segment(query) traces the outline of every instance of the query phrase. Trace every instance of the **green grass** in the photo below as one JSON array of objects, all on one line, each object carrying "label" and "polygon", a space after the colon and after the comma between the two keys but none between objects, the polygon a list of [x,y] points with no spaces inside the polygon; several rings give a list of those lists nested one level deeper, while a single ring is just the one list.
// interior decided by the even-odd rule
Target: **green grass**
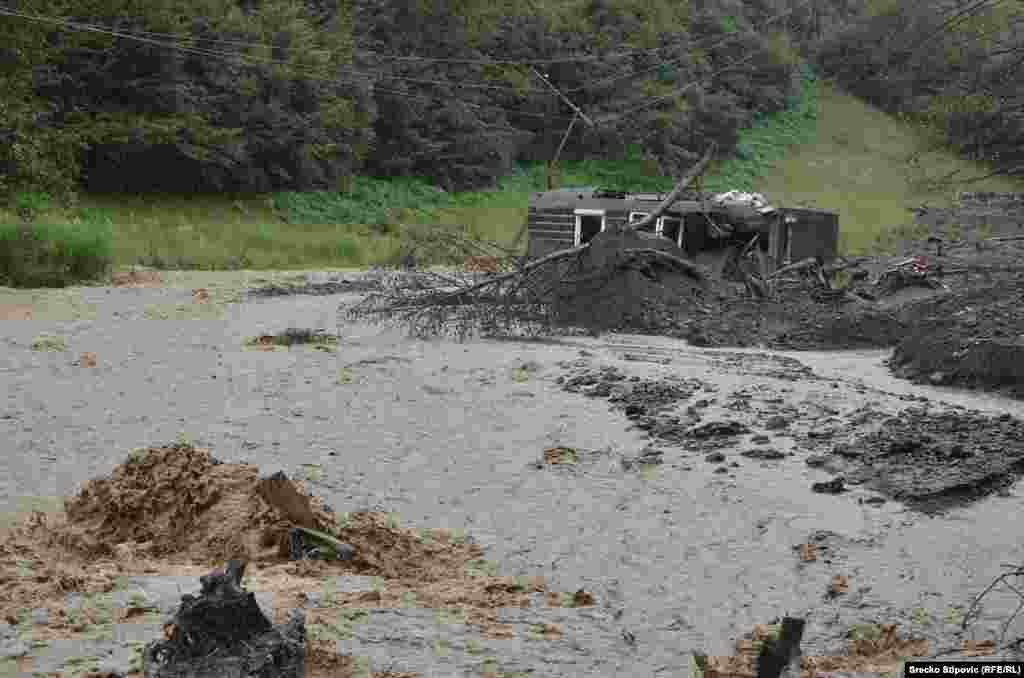
[{"label": "green grass", "polygon": [[69,280],[95,279],[101,276],[110,263],[113,232],[108,222],[67,222],[45,221],[24,224],[0,219],[0,284],[21,287],[61,287]]},{"label": "green grass", "polygon": [[795,148],[812,142],[816,135],[818,116],[818,81],[812,70],[804,66],[801,70],[801,85],[799,95],[793,98],[785,110],[756,120],[752,126],[740,131],[736,150],[733,156],[715,163],[705,177],[703,189],[714,192],[724,192],[730,190],[753,190],[760,177],[771,171],[773,163],[786,157]]},{"label": "green grass", "polygon": [[[929,140],[914,128],[827,83],[818,83],[816,128],[814,139],[793,148],[751,183],[754,189],[765,194],[776,205],[809,206],[839,212],[841,225],[840,250],[849,254],[869,254],[887,250],[891,237],[900,229],[910,225],[911,216],[906,208],[926,203],[934,207],[950,206],[955,196],[953,188],[935,190],[924,184],[921,173],[911,170],[906,160],[914,153],[926,147]],[[930,177],[937,177],[956,169],[965,169],[967,177],[986,174],[986,167],[963,159],[950,152],[931,152],[922,163]],[[1024,181],[1005,178],[991,178],[963,190],[1024,192]]]}]

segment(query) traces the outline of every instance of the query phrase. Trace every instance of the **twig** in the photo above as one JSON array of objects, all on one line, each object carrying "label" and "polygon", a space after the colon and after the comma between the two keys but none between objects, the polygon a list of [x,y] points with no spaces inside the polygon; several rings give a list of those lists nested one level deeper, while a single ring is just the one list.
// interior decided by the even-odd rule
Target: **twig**
[{"label": "twig", "polygon": [[[975,598],[964,617],[961,625],[964,631],[979,613],[980,615],[979,605],[983,597],[985,596],[1000,583],[1006,583],[1007,577],[1024,576],[1024,568],[1014,565],[1007,566],[1003,566],[1015,568],[1012,571],[1004,573],[995,579],[980,593]],[[1003,630],[1000,639],[1001,643],[1004,639],[1009,626],[1024,607],[1024,594],[1014,586],[1007,583],[1007,586],[1016,593],[1021,600],[1021,602],[1003,625]]]},{"label": "twig", "polygon": [[773,279],[784,274],[794,272],[805,270],[813,267],[818,264],[815,258],[811,257],[789,264],[778,269],[768,277]]}]

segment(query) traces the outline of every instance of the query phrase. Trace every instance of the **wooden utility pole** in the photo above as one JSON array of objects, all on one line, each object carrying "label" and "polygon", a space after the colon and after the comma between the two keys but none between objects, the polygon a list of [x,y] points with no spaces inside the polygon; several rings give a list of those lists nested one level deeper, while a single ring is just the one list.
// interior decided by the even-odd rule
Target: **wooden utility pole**
[{"label": "wooden utility pole", "polygon": [[[565,145],[577,118],[582,118],[591,128],[595,123],[575,104],[562,93],[541,73],[535,68],[531,68],[532,72],[549,87],[555,98],[559,98],[567,104],[574,112],[574,116],[551,160],[546,163],[545,180],[546,190],[552,190],[558,187],[558,162],[560,154]],[[551,121],[547,121],[546,130],[547,147],[553,145],[552,126]],[[553,117],[558,108],[552,104],[549,109],[549,114]],[[553,97],[552,103],[556,101]]]}]

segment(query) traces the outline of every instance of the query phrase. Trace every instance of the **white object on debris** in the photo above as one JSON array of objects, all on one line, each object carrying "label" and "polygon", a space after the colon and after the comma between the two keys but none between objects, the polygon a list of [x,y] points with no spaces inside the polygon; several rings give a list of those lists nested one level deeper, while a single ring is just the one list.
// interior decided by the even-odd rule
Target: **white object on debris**
[{"label": "white object on debris", "polygon": [[775,211],[776,208],[769,205],[765,197],[759,193],[748,193],[736,190],[732,190],[725,193],[717,194],[712,198],[713,201],[720,204],[745,205],[751,207],[761,214],[767,214]]}]

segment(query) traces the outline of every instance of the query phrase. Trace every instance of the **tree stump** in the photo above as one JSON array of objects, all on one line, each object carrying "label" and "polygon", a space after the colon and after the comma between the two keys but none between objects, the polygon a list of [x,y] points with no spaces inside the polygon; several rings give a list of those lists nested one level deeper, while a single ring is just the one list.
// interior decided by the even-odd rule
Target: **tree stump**
[{"label": "tree stump", "polygon": [[770,639],[765,642],[756,660],[755,673],[755,678],[780,678],[784,672],[789,676],[799,675],[799,667],[800,645],[805,625],[805,619],[785,617],[781,623],[781,632],[777,639]]},{"label": "tree stump", "polygon": [[279,628],[275,628],[259,607],[253,593],[244,591],[240,585],[245,566],[240,560],[230,560],[222,571],[215,571],[200,578],[202,588],[199,596],[183,595],[179,609],[169,624],[165,625],[165,639],[148,642],[143,653],[143,670],[145,678],[301,678],[304,674],[305,625],[303,612],[296,610],[290,611],[288,623]]}]

